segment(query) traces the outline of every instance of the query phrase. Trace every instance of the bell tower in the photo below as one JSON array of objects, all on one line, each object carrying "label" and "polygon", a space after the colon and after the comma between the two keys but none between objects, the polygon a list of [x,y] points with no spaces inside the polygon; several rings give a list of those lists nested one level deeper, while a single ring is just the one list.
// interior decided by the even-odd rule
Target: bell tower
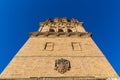
[{"label": "bell tower", "polygon": [[30,37],[20,50],[18,52],[0,76],[0,79],[6,79],[11,80],[9,79],[17,80],[21,79],[26,80],[72,80],[89,80],[87,79],[94,80],[117,80],[118,76],[116,72],[114,70],[101,51],[92,39],[91,34],[90,32],[85,31],[83,24],[83,22],[79,22],[78,20],[73,18],[70,20],[67,18],[56,18],[53,20],[49,18],[45,21],[40,23],[40,27],[37,32],[32,32],[30,33]]},{"label": "bell tower", "polygon": [[57,33],[62,32],[85,32],[84,28],[80,26],[84,25],[83,24],[83,22],[77,22],[79,21],[73,18],[72,18],[70,22],[67,18],[55,18],[53,22],[51,19],[47,19],[45,22],[41,22],[40,25],[41,26],[39,30],[37,31],[44,32],[59,32]]}]

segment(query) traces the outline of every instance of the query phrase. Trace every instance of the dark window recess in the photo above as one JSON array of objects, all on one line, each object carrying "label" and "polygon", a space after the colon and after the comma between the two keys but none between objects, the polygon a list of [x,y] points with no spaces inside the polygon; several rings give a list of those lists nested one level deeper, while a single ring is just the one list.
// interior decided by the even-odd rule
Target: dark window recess
[{"label": "dark window recess", "polygon": [[72,32],[72,30],[70,29],[66,30],[69,32]]},{"label": "dark window recess", "polygon": [[65,32],[61,29],[58,29],[58,32]]},{"label": "dark window recess", "polygon": [[49,32],[55,32],[55,30],[53,29],[49,29]]}]

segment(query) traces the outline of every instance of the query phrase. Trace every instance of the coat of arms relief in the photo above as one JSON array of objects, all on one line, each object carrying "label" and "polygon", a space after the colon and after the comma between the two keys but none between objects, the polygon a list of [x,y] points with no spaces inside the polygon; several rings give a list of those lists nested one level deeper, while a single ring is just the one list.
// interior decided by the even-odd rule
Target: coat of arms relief
[{"label": "coat of arms relief", "polygon": [[62,58],[61,59],[55,60],[55,71],[56,69],[59,73],[63,74],[68,71],[69,71],[71,67],[70,62],[70,61]]}]

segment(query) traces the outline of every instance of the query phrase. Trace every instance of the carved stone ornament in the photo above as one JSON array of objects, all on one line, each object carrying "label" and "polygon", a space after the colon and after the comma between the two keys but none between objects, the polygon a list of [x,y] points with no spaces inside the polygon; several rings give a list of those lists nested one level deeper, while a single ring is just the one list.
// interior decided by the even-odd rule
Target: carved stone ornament
[{"label": "carved stone ornament", "polygon": [[59,73],[63,74],[69,70],[70,70],[71,67],[70,62],[70,61],[62,58],[61,59],[55,60],[55,71],[56,69]]}]

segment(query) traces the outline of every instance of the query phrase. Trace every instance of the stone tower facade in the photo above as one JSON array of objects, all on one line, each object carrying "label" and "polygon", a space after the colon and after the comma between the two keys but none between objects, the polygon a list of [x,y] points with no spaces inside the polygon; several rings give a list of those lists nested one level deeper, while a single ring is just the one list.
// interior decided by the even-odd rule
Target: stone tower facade
[{"label": "stone tower facade", "polygon": [[116,79],[119,77],[118,76],[103,54],[94,42],[91,37],[91,33],[85,31],[84,27],[83,26],[83,22],[79,22],[79,21],[73,18],[74,19],[69,20],[66,18],[55,18],[54,20],[48,19],[45,21],[40,23],[40,27],[38,31],[36,32],[32,32],[30,33],[30,37],[27,41],[15,56],[0,76],[1,79],[5,79],[22,80],[22,79],[27,80],[83,80],[87,80],[89,79],[94,80],[98,79],[103,80],[109,80]]}]

